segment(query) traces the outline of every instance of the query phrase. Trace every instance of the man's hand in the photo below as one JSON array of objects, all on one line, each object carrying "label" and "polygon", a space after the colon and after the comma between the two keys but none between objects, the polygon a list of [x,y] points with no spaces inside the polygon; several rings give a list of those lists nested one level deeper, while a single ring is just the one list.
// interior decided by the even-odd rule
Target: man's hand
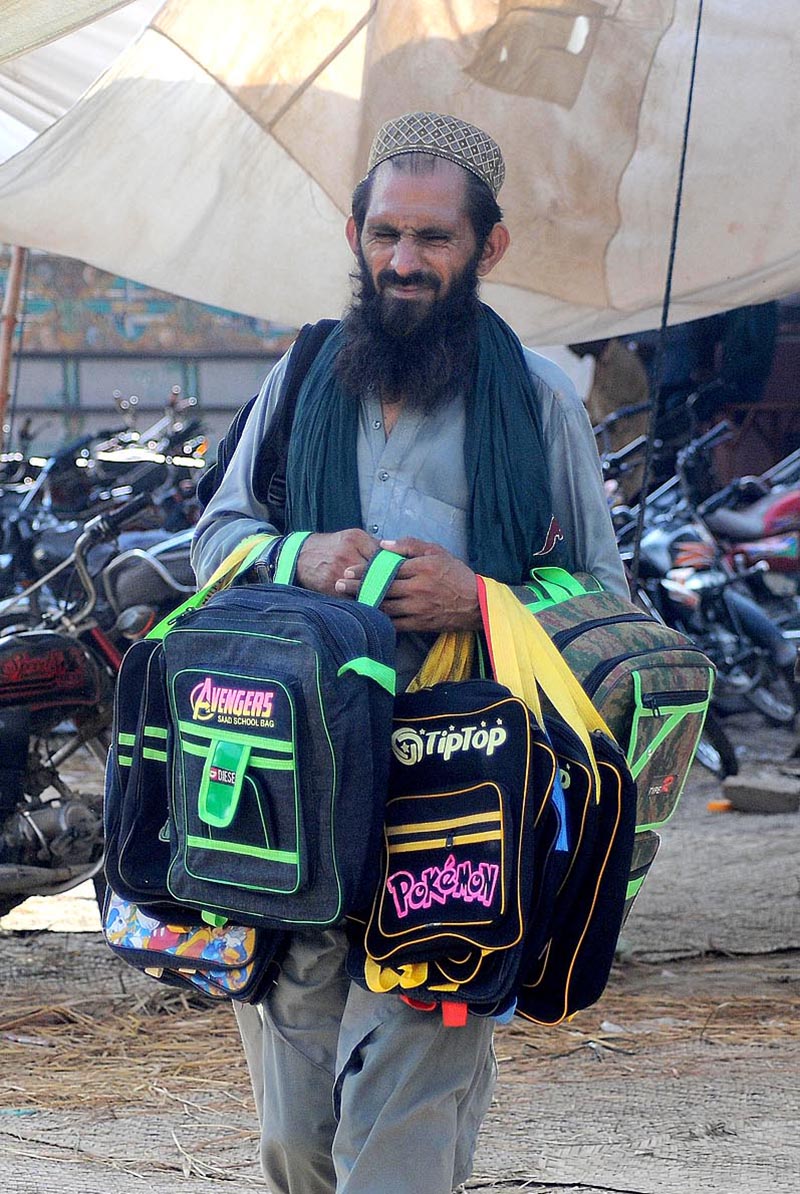
[{"label": "man's hand", "polygon": [[[407,557],[380,607],[392,620],[398,631],[440,632],[446,630],[473,630],[481,628],[481,621],[475,574],[466,565],[437,544],[411,538],[395,541],[382,541],[379,546]],[[336,585],[336,594],[342,596],[356,596],[366,565],[359,562],[348,567]]]},{"label": "man's hand", "polygon": [[360,567],[363,573],[366,565],[378,550],[378,542],[362,530],[354,528],[334,533],[314,533],[306,539],[299,554],[296,573],[296,583],[306,589],[330,596],[342,596],[337,584],[349,568]]}]

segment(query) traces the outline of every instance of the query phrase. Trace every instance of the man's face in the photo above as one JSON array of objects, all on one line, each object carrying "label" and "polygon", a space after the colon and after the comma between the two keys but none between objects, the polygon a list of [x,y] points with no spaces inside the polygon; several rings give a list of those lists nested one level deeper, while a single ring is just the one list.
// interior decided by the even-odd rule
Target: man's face
[{"label": "man's face", "polygon": [[461,168],[447,161],[439,161],[432,172],[416,173],[393,169],[389,162],[377,169],[360,241],[351,220],[348,226],[348,238],[354,251],[362,260],[380,301],[382,322],[386,330],[401,336],[417,329],[425,320],[436,301],[445,298],[467,269],[476,264],[477,247],[473,230],[465,209],[465,176]]}]

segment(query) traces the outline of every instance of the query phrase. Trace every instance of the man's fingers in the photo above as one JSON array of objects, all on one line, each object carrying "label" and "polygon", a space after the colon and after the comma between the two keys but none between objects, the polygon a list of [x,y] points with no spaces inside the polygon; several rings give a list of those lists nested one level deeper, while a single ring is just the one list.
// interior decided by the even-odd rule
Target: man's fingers
[{"label": "man's fingers", "polygon": [[380,541],[380,547],[408,557],[443,553],[445,549],[437,544],[411,537],[406,537],[398,540],[384,540]]},{"label": "man's fingers", "polygon": [[344,579],[340,579],[335,582],[334,590],[337,596],[352,597],[357,596],[361,586],[361,580]]}]

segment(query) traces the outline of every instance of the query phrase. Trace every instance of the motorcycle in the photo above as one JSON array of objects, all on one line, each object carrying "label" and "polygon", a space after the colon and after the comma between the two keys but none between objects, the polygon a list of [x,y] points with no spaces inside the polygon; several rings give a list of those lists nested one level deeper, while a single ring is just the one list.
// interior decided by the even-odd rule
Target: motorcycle
[{"label": "motorcycle", "polygon": [[[692,441],[677,454],[677,473],[646,497],[644,527],[639,554],[639,585],[666,623],[688,635],[717,666],[717,680],[712,708],[722,715],[753,706],[773,725],[791,725],[798,709],[792,672],[796,653],[794,645],[745,588],[750,575],[769,567],[759,561],[748,567],[734,568],[708,529],[693,502],[688,479],[697,460],[729,434],[728,424],[720,423]],[[631,557],[638,512],[635,508],[614,511],[622,554]]]},{"label": "motorcycle", "polygon": [[[0,916],[31,895],[57,894],[92,878],[101,892],[103,851],[102,774],[110,740],[114,684],[125,648],[195,589],[188,558],[190,530],[148,552],[137,548],[115,556],[96,571],[89,563],[93,549],[115,540],[120,530],[149,505],[149,496],[142,494],[109,513],[101,513],[88,521],[69,556],[22,595],[0,602],[0,615],[5,627],[0,633]],[[46,602],[37,622],[30,617],[38,591],[52,588],[54,579],[66,575],[72,579],[64,597],[54,603]],[[83,760],[85,777],[77,785],[70,772]],[[86,766],[94,778],[86,791]]]},{"label": "motorcycle", "polygon": [[138,544],[157,542],[195,523],[200,511],[195,495],[197,475],[204,466],[205,438],[198,434],[199,423],[184,416],[194,409],[195,399],[180,400],[176,386],[164,416],[140,434],[129,428],[118,432],[104,431],[78,438],[38,463],[38,475],[0,487],[0,595],[5,596],[26,588],[68,557],[86,519],[115,506],[124,497],[139,493],[150,494],[148,515],[138,521]]},{"label": "motorcycle", "polygon": [[739,478],[697,505],[697,513],[722,548],[727,566],[745,577],[751,595],[779,626],[786,637],[797,643],[800,639],[800,451],[795,451],[759,476]]}]

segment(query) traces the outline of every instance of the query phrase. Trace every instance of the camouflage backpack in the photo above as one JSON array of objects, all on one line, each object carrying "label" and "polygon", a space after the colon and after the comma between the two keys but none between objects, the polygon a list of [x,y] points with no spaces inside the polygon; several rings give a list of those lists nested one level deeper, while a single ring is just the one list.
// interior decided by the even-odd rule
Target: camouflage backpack
[{"label": "camouflage backpack", "polygon": [[711,696],[715,672],[712,662],[682,634],[660,623],[627,600],[602,590],[595,578],[587,574],[572,575],[559,568],[542,568],[533,570],[525,603],[555,644],[621,746],[637,786],[636,833],[625,913],[626,917],[661,844],[658,830],[674,813],[698,744]]}]

